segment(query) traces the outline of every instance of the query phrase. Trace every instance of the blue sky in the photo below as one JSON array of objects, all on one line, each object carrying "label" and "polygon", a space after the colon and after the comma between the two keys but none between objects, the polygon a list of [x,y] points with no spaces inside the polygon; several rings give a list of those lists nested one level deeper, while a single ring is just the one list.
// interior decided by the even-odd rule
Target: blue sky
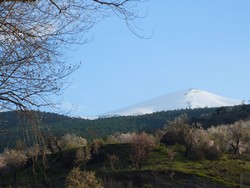
[{"label": "blue sky", "polygon": [[82,62],[81,67],[70,76],[72,83],[60,98],[64,107],[71,109],[71,115],[78,116],[88,116],[97,115],[127,106],[147,99],[183,89],[196,88],[208,91],[220,95],[232,98],[250,100],[250,89],[249,85],[250,79],[250,0],[237,1],[233,0],[173,0],[150,0],[139,5],[141,15],[147,14],[145,18],[137,19],[136,24],[141,29],[137,31],[140,35],[147,36],[154,35],[149,39],[141,39],[130,32],[123,21],[115,17],[105,19],[93,28],[86,37],[93,40],[81,46],[77,46],[77,50],[70,51],[70,63]]}]

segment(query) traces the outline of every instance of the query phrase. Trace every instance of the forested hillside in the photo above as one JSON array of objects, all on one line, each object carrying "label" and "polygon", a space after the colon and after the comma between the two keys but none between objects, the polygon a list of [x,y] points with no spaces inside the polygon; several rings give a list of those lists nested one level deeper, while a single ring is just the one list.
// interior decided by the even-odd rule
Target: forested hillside
[{"label": "forested hillside", "polygon": [[[245,120],[250,117],[250,105],[239,105],[241,106],[227,107],[214,108],[192,109],[194,110],[189,109],[161,112],[146,115],[138,116],[110,117],[101,117],[95,120],[90,120],[65,116],[53,113],[43,112],[34,112],[36,116],[40,118],[39,127],[44,132],[48,131],[52,135],[60,136],[69,133],[75,133],[89,139],[98,138],[102,138],[117,132],[139,132],[143,131],[148,132],[153,132],[163,127],[169,121],[182,114],[187,114],[190,123],[194,123],[199,122],[205,128],[222,124],[228,124],[233,123],[241,119]],[[6,147],[14,145],[17,139],[22,138],[24,134],[23,126],[22,125],[23,119],[18,115],[18,111],[13,111],[11,112],[4,112],[0,113],[0,146],[1,150]]]}]

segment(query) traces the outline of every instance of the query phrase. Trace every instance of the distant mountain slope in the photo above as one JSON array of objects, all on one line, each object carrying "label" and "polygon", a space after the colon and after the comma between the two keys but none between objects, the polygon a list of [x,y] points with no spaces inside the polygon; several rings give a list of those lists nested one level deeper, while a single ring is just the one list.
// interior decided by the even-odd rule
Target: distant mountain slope
[{"label": "distant mountain slope", "polygon": [[[152,133],[159,129],[163,128],[167,122],[172,120],[182,114],[187,114],[190,120],[190,124],[199,122],[205,128],[222,124],[231,124],[240,120],[250,120],[250,105],[238,105],[240,106],[229,107],[207,108],[186,109],[160,112],[138,116],[121,116],[106,118],[101,118],[93,120],[88,120],[79,118],[69,117],[53,113],[41,112],[36,111],[36,115],[41,121],[39,130],[44,131],[48,135],[52,134],[53,135],[58,136],[70,133],[79,135],[91,140],[95,138],[104,138],[112,134],[118,133],[137,132],[148,132]],[[24,139],[24,131],[21,126],[22,118],[18,117],[18,112],[11,111],[9,112],[0,112],[0,151],[1,153],[5,147],[15,147],[16,139]],[[27,126],[31,128],[33,126]]]},{"label": "distant mountain slope", "polygon": [[126,108],[120,109],[104,114],[102,116],[125,116],[149,114],[156,112],[172,110],[183,109],[191,109],[198,108],[213,107],[232,106],[241,104],[241,100],[237,100],[224,97],[206,91],[195,89],[189,89],[168,94],[158,97],[141,102]]}]

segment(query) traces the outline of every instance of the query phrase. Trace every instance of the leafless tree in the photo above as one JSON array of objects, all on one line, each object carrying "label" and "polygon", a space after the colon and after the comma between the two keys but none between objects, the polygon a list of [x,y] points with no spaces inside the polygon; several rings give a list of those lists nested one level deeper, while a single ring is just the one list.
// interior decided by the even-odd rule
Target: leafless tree
[{"label": "leafless tree", "polygon": [[23,110],[38,108],[52,104],[51,95],[56,94],[60,94],[67,80],[68,75],[78,68],[79,64],[69,65],[65,54],[66,50],[73,44],[80,44],[86,42],[85,34],[97,23],[103,19],[114,14],[126,21],[129,29],[133,30],[132,24],[134,19],[138,16],[136,5],[142,0],[78,0],[65,0],[61,1],[57,0],[0,0],[0,110],[12,110],[17,108]]},{"label": "leafless tree", "polygon": [[[26,136],[32,135],[32,138],[27,138],[27,142],[43,143],[44,139],[39,131],[38,125],[39,123],[37,116],[29,110],[40,110],[54,105],[55,101],[50,100],[55,96],[60,95],[65,88],[69,83],[68,76],[79,67],[79,63],[69,64],[66,51],[75,44],[84,44],[86,41],[86,35],[90,29],[103,19],[114,14],[125,20],[129,28],[133,31],[132,27],[133,21],[137,16],[137,5],[141,0],[62,0],[0,0],[0,111],[7,110],[20,110],[22,113],[22,123],[25,127],[25,132]],[[26,130],[27,125],[31,125],[29,131]]]},{"label": "leafless tree", "polygon": [[[124,20],[130,30],[135,33],[132,26],[134,19],[138,16],[137,11],[137,4],[143,0],[49,0],[0,0],[0,111],[7,110],[20,110],[22,113],[22,123],[25,127],[24,132],[30,145],[37,143],[42,146],[45,142],[44,138],[39,129],[39,118],[29,110],[39,110],[46,107],[52,106],[56,103],[51,100],[53,95],[57,96],[62,93],[63,89],[69,84],[68,76],[79,67],[79,63],[69,64],[66,51],[75,44],[84,44],[86,41],[86,34],[100,21],[110,16],[115,15]],[[29,138],[31,134],[32,138]]]},{"label": "leafless tree", "polygon": [[156,142],[155,138],[153,136],[143,132],[142,133],[134,134],[133,138],[132,139],[132,152],[130,156],[130,160],[131,160],[133,164],[136,169],[141,169],[144,161],[146,159]]},{"label": "leafless tree", "polygon": [[201,128],[199,124],[195,124],[193,125],[189,125],[185,132],[183,132],[183,141],[186,150],[185,151],[185,156],[188,156],[194,147],[200,144],[202,140],[205,136],[205,131]]}]

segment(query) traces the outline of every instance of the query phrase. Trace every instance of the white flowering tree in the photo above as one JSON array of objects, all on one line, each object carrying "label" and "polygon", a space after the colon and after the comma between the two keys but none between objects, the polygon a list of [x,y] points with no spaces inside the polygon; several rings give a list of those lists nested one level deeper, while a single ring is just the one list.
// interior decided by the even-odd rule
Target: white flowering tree
[{"label": "white flowering tree", "polygon": [[228,150],[229,146],[229,142],[230,138],[228,132],[228,125],[220,125],[216,127],[211,127],[207,129],[208,134],[212,140],[213,140],[215,144],[221,152],[226,152]]},{"label": "white flowering tree", "polygon": [[188,118],[186,114],[184,114],[180,116],[171,121],[168,122],[164,129],[165,133],[160,141],[168,145],[180,144],[185,146],[185,156],[188,156],[193,148],[195,146],[199,145],[203,138],[205,133],[206,132],[202,129],[200,124],[194,124],[190,125],[188,121]]},{"label": "white flowering tree", "polygon": [[246,145],[249,145],[250,141],[250,121],[245,121],[239,120],[241,121],[236,122],[228,127],[229,141],[229,146],[230,146],[232,150],[234,155],[240,155],[246,147]]},{"label": "white flowering tree", "polygon": [[69,149],[78,148],[82,147],[86,147],[87,145],[87,140],[84,138],[75,134],[67,134],[63,136],[62,136],[60,140],[59,139],[59,144],[60,148],[64,149],[62,150]]},{"label": "white flowering tree", "polygon": [[5,149],[3,153],[0,157],[0,168],[7,168],[13,172],[13,175],[15,186],[17,185],[17,170],[21,168],[26,164],[28,157],[21,151],[16,150],[12,149]]}]

